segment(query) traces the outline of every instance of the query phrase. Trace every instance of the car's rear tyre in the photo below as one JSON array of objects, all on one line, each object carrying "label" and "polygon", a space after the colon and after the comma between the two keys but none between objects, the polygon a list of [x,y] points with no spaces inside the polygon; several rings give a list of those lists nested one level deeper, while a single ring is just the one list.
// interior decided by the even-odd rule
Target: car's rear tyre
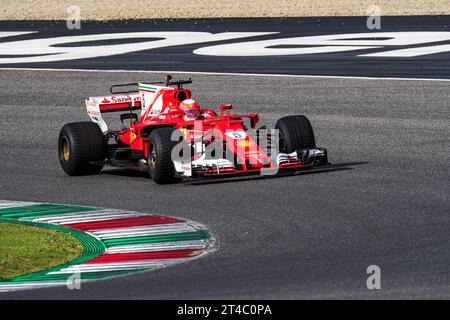
[{"label": "car's rear tyre", "polygon": [[172,141],[172,134],[176,129],[168,127],[154,129],[149,136],[149,154],[147,159],[149,168],[150,176],[153,181],[158,184],[164,184],[171,183],[181,180],[177,177],[175,177],[175,170],[171,155],[173,149],[178,142],[176,141]]},{"label": "car's rear tyre", "polygon": [[106,152],[106,140],[99,126],[92,122],[77,122],[64,125],[60,132],[59,137],[58,149],[60,162],[63,169],[70,176],[97,174],[102,170]]},{"label": "car's rear tyre", "polygon": [[315,148],[316,146],[315,138],[314,133],[312,127],[308,118],[302,115],[294,115],[281,118],[277,121],[275,128],[279,130],[280,136],[280,152],[291,153],[298,149],[309,148]]}]

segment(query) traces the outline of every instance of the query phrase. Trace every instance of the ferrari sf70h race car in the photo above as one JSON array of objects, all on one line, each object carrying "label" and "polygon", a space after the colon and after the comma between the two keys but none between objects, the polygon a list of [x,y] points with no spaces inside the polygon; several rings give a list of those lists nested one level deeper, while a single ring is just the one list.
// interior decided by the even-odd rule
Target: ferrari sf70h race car
[{"label": "ferrari sf70h race car", "polygon": [[[159,184],[167,183],[187,178],[236,175],[243,174],[275,174],[281,171],[306,169],[328,164],[326,149],[316,147],[314,132],[308,119],[302,115],[287,116],[278,120],[274,129],[268,130],[264,126],[256,128],[260,118],[258,114],[253,113],[242,115],[230,113],[231,105],[220,105],[217,113],[212,109],[201,109],[198,103],[192,99],[192,92],[182,86],[192,83],[192,79],[173,81],[171,76],[166,76],[165,81],[154,83],[133,83],[114,85],[110,88],[110,95],[91,97],[86,101],[87,113],[92,121],[69,123],[62,127],[59,137],[59,157],[62,168],[69,175],[83,175],[99,173],[104,166],[137,168],[148,171],[153,181]],[[120,112],[120,128],[112,130],[104,119],[106,113]]]}]

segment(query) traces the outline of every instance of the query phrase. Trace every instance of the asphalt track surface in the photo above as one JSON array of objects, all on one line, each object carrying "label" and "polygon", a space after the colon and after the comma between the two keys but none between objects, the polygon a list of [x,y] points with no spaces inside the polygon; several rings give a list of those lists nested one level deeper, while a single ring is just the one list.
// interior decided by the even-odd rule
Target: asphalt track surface
[{"label": "asphalt track surface", "polygon": [[[17,292],[0,295],[2,299],[19,298],[108,299],[277,298],[450,298],[449,171],[449,120],[450,92],[448,82],[264,77],[195,75],[191,90],[204,107],[231,102],[238,112],[261,112],[263,123],[273,127],[277,118],[290,114],[305,114],[311,119],[319,146],[329,148],[330,160],[337,166],[333,171],[284,177],[195,184],[156,185],[144,174],[132,171],[109,169],[97,176],[69,177],[60,168],[57,155],[57,136],[62,125],[67,122],[87,120],[83,104],[84,97],[106,93],[111,83],[160,80],[161,75],[132,73],[98,73],[51,71],[10,71],[0,70],[1,99],[0,104],[0,199],[50,202],[99,206],[179,216],[206,224],[220,237],[220,250],[204,258],[161,270],[83,284],[82,289],[71,291],[63,287]],[[368,290],[366,268],[370,265],[379,265],[382,273],[382,290]]]}]

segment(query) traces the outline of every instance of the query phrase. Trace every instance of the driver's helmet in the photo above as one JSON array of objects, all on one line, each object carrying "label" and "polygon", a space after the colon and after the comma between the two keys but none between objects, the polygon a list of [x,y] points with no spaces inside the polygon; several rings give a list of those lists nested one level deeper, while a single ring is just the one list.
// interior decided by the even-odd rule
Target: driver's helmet
[{"label": "driver's helmet", "polygon": [[186,118],[191,119],[195,119],[200,113],[200,107],[199,103],[192,99],[188,99],[183,101],[180,103],[180,109],[184,111],[185,115]]}]

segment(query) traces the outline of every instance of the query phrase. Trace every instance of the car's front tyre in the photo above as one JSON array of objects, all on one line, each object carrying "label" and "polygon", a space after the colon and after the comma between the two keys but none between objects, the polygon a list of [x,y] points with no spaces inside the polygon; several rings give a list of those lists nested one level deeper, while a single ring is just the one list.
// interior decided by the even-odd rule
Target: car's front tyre
[{"label": "car's front tyre", "polygon": [[172,140],[172,134],[176,129],[168,127],[154,129],[149,136],[149,146],[148,151],[149,153],[147,161],[151,178],[156,184],[163,184],[175,182],[181,179],[175,177],[175,170],[171,155],[173,149],[178,142]]},{"label": "car's front tyre", "polygon": [[303,115],[294,115],[281,118],[277,121],[275,128],[279,130],[280,138],[280,152],[290,153],[300,149],[315,148],[316,144],[313,129],[308,118]]}]

